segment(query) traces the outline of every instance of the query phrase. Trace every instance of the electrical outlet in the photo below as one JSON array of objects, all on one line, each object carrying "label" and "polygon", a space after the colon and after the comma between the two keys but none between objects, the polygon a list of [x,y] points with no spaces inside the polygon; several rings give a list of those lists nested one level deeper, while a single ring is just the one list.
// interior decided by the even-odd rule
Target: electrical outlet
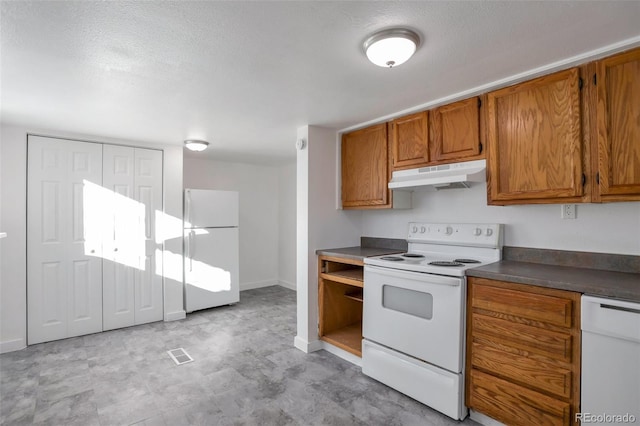
[{"label": "electrical outlet", "polygon": [[561,218],[564,219],[576,219],[576,205],[574,204],[565,204],[561,206],[562,210],[561,211]]}]

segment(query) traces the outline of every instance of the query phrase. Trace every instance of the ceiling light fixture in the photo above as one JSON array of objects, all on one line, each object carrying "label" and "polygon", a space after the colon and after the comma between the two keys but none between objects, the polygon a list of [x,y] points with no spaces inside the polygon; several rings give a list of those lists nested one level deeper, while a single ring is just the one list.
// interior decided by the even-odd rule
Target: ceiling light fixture
[{"label": "ceiling light fixture", "polygon": [[209,143],[205,141],[201,140],[185,140],[184,143],[186,148],[192,151],[202,151],[206,149],[208,147]]},{"label": "ceiling light fixture", "polygon": [[391,68],[399,65],[405,62],[412,56],[419,46],[420,42],[420,37],[416,32],[403,28],[393,28],[380,31],[367,38],[363,45],[365,53],[369,60],[376,65]]}]

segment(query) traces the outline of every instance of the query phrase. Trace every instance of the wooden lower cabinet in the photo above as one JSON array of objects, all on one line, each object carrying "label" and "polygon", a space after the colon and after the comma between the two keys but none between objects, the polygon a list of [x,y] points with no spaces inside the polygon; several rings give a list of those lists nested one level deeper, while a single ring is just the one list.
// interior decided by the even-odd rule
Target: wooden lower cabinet
[{"label": "wooden lower cabinet", "polygon": [[466,401],[470,408],[487,415],[508,425],[560,425],[577,424],[575,416],[580,410],[580,293],[543,288],[527,285],[470,277],[468,283],[467,318]]},{"label": "wooden lower cabinet", "polygon": [[319,315],[318,334],[320,339],[360,357],[362,356],[362,324],[363,302],[363,261],[344,258],[338,258],[326,256],[319,256],[318,260],[319,268],[319,276],[318,280],[319,290]]}]

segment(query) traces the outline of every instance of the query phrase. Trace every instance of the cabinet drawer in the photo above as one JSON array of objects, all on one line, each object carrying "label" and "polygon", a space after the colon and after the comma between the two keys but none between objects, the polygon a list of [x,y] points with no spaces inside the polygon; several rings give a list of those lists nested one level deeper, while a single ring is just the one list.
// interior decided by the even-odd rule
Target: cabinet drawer
[{"label": "cabinet drawer", "polygon": [[570,334],[547,330],[494,317],[473,313],[472,317],[474,336],[484,336],[510,346],[533,353],[570,363],[572,359],[572,337]]},{"label": "cabinet drawer", "polygon": [[572,300],[557,297],[485,285],[473,285],[472,307],[505,314],[564,327],[572,327]]},{"label": "cabinet drawer", "polygon": [[571,411],[570,404],[489,375],[476,370],[470,369],[468,402],[469,406],[498,420],[507,424],[517,426],[530,426],[535,418],[535,424],[539,426],[548,425],[565,425],[571,423]]},{"label": "cabinet drawer", "polygon": [[474,341],[472,345],[471,364],[472,368],[476,368],[493,373],[502,377],[514,380],[536,389],[544,390],[566,398],[571,397],[572,375],[571,370],[550,362],[544,362],[529,356],[525,353],[521,354],[511,352],[492,346],[490,342],[478,342]]}]

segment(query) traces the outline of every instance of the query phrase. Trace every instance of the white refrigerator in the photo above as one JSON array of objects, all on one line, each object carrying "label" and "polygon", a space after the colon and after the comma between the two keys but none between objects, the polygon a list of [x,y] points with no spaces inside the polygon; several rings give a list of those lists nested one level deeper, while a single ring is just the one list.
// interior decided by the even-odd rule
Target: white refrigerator
[{"label": "white refrigerator", "polygon": [[235,303],[239,301],[239,192],[231,191],[184,189],[184,273],[185,307],[187,313],[203,309]]}]

